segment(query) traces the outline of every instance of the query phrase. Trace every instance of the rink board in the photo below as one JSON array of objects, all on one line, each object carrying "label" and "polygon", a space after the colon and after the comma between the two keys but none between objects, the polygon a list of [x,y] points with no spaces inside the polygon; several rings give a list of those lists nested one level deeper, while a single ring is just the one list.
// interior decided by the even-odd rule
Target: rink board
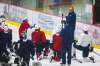
[{"label": "rink board", "polygon": [[[14,20],[12,21],[9,21],[8,19],[7,23],[13,25],[18,26],[16,27],[20,26],[20,22],[21,24],[23,20],[27,18],[29,20],[29,24],[32,25],[36,24],[40,25],[40,26],[45,33],[48,39],[49,37],[51,40],[52,35],[56,32],[57,29],[61,29],[58,27],[61,27],[61,23],[62,17],[60,17],[48,14],[43,13],[36,11],[34,11],[30,10],[15,6],[11,5],[10,4],[8,8],[8,4],[6,4],[0,3],[0,14],[4,14],[2,13],[9,15],[9,19],[12,20]],[[95,26],[90,24],[88,24],[77,22],[76,27],[75,33],[75,37],[77,40],[79,36],[82,32],[82,28],[85,26],[88,26],[90,30],[89,29],[89,33],[93,39],[93,44],[100,44],[100,27]],[[13,21],[18,21],[19,22],[14,22]]]},{"label": "rink board", "polygon": [[[16,22],[11,20],[6,20],[6,22],[5,23],[9,25],[14,26],[18,28],[20,27],[21,23],[20,22]],[[52,36],[52,32],[51,32],[47,30],[42,28],[41,30],[44,31],[47,37],[51,37]]]},{"label": "rink board", "polygon": [[[94,47],[99,48],[100,48],[99,46],[100,44],[100,29],[99,31],[100,27],[98,27],[91,25],[86,24],[77,22],[76,30],[75,33],[76,33],[75,36],[78,40],[80,34],[82,33],[82,29],[84,26],[88,26],[89,28],[89,32],[91,36],[93,39],[93,44],[98,44],[98,46],[94,45]],[[19,22],[12,21],[10,20],[6,20],[6,24],[12,25],[15,26],[19,28],[19,26],[22,24]],[[44,28],[40,29],[43,30],[45,33],[47,37],[52,38],[53,32],[50,31]],[[55,31],[56,31],[56,30],[55,29]]]}]

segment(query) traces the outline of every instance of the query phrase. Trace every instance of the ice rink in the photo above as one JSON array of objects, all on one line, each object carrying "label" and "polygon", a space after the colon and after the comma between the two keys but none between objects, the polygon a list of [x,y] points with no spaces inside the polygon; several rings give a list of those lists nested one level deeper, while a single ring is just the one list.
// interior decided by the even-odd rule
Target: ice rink
[{"label": "ice rink", "polygon": [[[91,52],[89,56],[93,56],[96,62],[95,63],[89,62],[85,62],[82,60],[82,53],[81,52],[77,50],[76,53],[76,58],[84,62],[81,63],[77,62],[76,60],[72,60],[72,62],[71,66],[100,66],[100,49],[94,49],[94,52],[92,54]],[[51,62],[50,64],[50,59],[49,58],[47,59],[43,59],[37,62],[39,62],[43,65],[41,66],[61,66],[60,63],[61,62]],[[18,39],[18,27],[12,26],[14,25],[10,25],[8,26],[12,29],[13,33],[12,32],[13,37],[13,41],[17,41]],[[31,62],[29,63],[35,62],[31,60]],[[13,66],[15,66],[14,64]],[[67,56],[67,55],[66,54],[66,56]],[[67,65],[66,64],[66,66],[67,66]]]}]

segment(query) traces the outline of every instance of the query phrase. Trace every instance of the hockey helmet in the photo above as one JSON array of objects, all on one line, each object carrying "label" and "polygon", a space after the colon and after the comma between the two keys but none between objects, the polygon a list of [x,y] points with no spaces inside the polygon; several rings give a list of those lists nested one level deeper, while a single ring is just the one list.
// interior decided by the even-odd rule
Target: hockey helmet
[{"label": "hockey helmet", "polygon": [[88,31],[90,29],[86,26],[84,26],[83,29],[83,31]]}]

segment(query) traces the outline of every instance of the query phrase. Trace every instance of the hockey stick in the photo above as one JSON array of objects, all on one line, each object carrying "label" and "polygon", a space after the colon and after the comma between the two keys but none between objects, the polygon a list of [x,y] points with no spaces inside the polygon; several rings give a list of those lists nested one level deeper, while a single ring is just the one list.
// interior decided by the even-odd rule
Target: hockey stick
[{"label": "hockey stick", "polygon": [[82,63],[82,61],[76,58],[74,59],[72,59],[80,63]]},{"label": "hockey stick", "polygon": [[62,12],[62,19],[61,20],[62,28],[62,30],[64,25],[62,24],[64,24],[63,21],[63,17],[64,17]]},{"label": "hockey stick", "polygon": [[94,58],[95,57],[89,57],[89,58],[94,64],[96,62]]}]

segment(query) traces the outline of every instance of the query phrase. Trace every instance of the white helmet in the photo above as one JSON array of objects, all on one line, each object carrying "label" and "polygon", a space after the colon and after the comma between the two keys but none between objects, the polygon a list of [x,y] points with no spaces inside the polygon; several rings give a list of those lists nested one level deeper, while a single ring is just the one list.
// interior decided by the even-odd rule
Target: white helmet
[{"label": "white helmet", "polygon": [[1,25],[2,28],[6,25],[5,22],[2,22]]},{"label": "white helmet", "polygon": [[83,29],[83,31],[88,31],[90,29],[86,26],[84,26]]},{"label": "white helmet", "polygon": [[60,29],[58,29],[57,28],[56,33],[59,33],[60,31]]},{"label": "white helmet", "polygon": [[40,27],[41,26],[37,25],[36,24],[35,29],[39,29]]},{"label": "white helmet", "polygon": [[5,24],[3,28],[5,31],[8,31],[8,25]]}]

